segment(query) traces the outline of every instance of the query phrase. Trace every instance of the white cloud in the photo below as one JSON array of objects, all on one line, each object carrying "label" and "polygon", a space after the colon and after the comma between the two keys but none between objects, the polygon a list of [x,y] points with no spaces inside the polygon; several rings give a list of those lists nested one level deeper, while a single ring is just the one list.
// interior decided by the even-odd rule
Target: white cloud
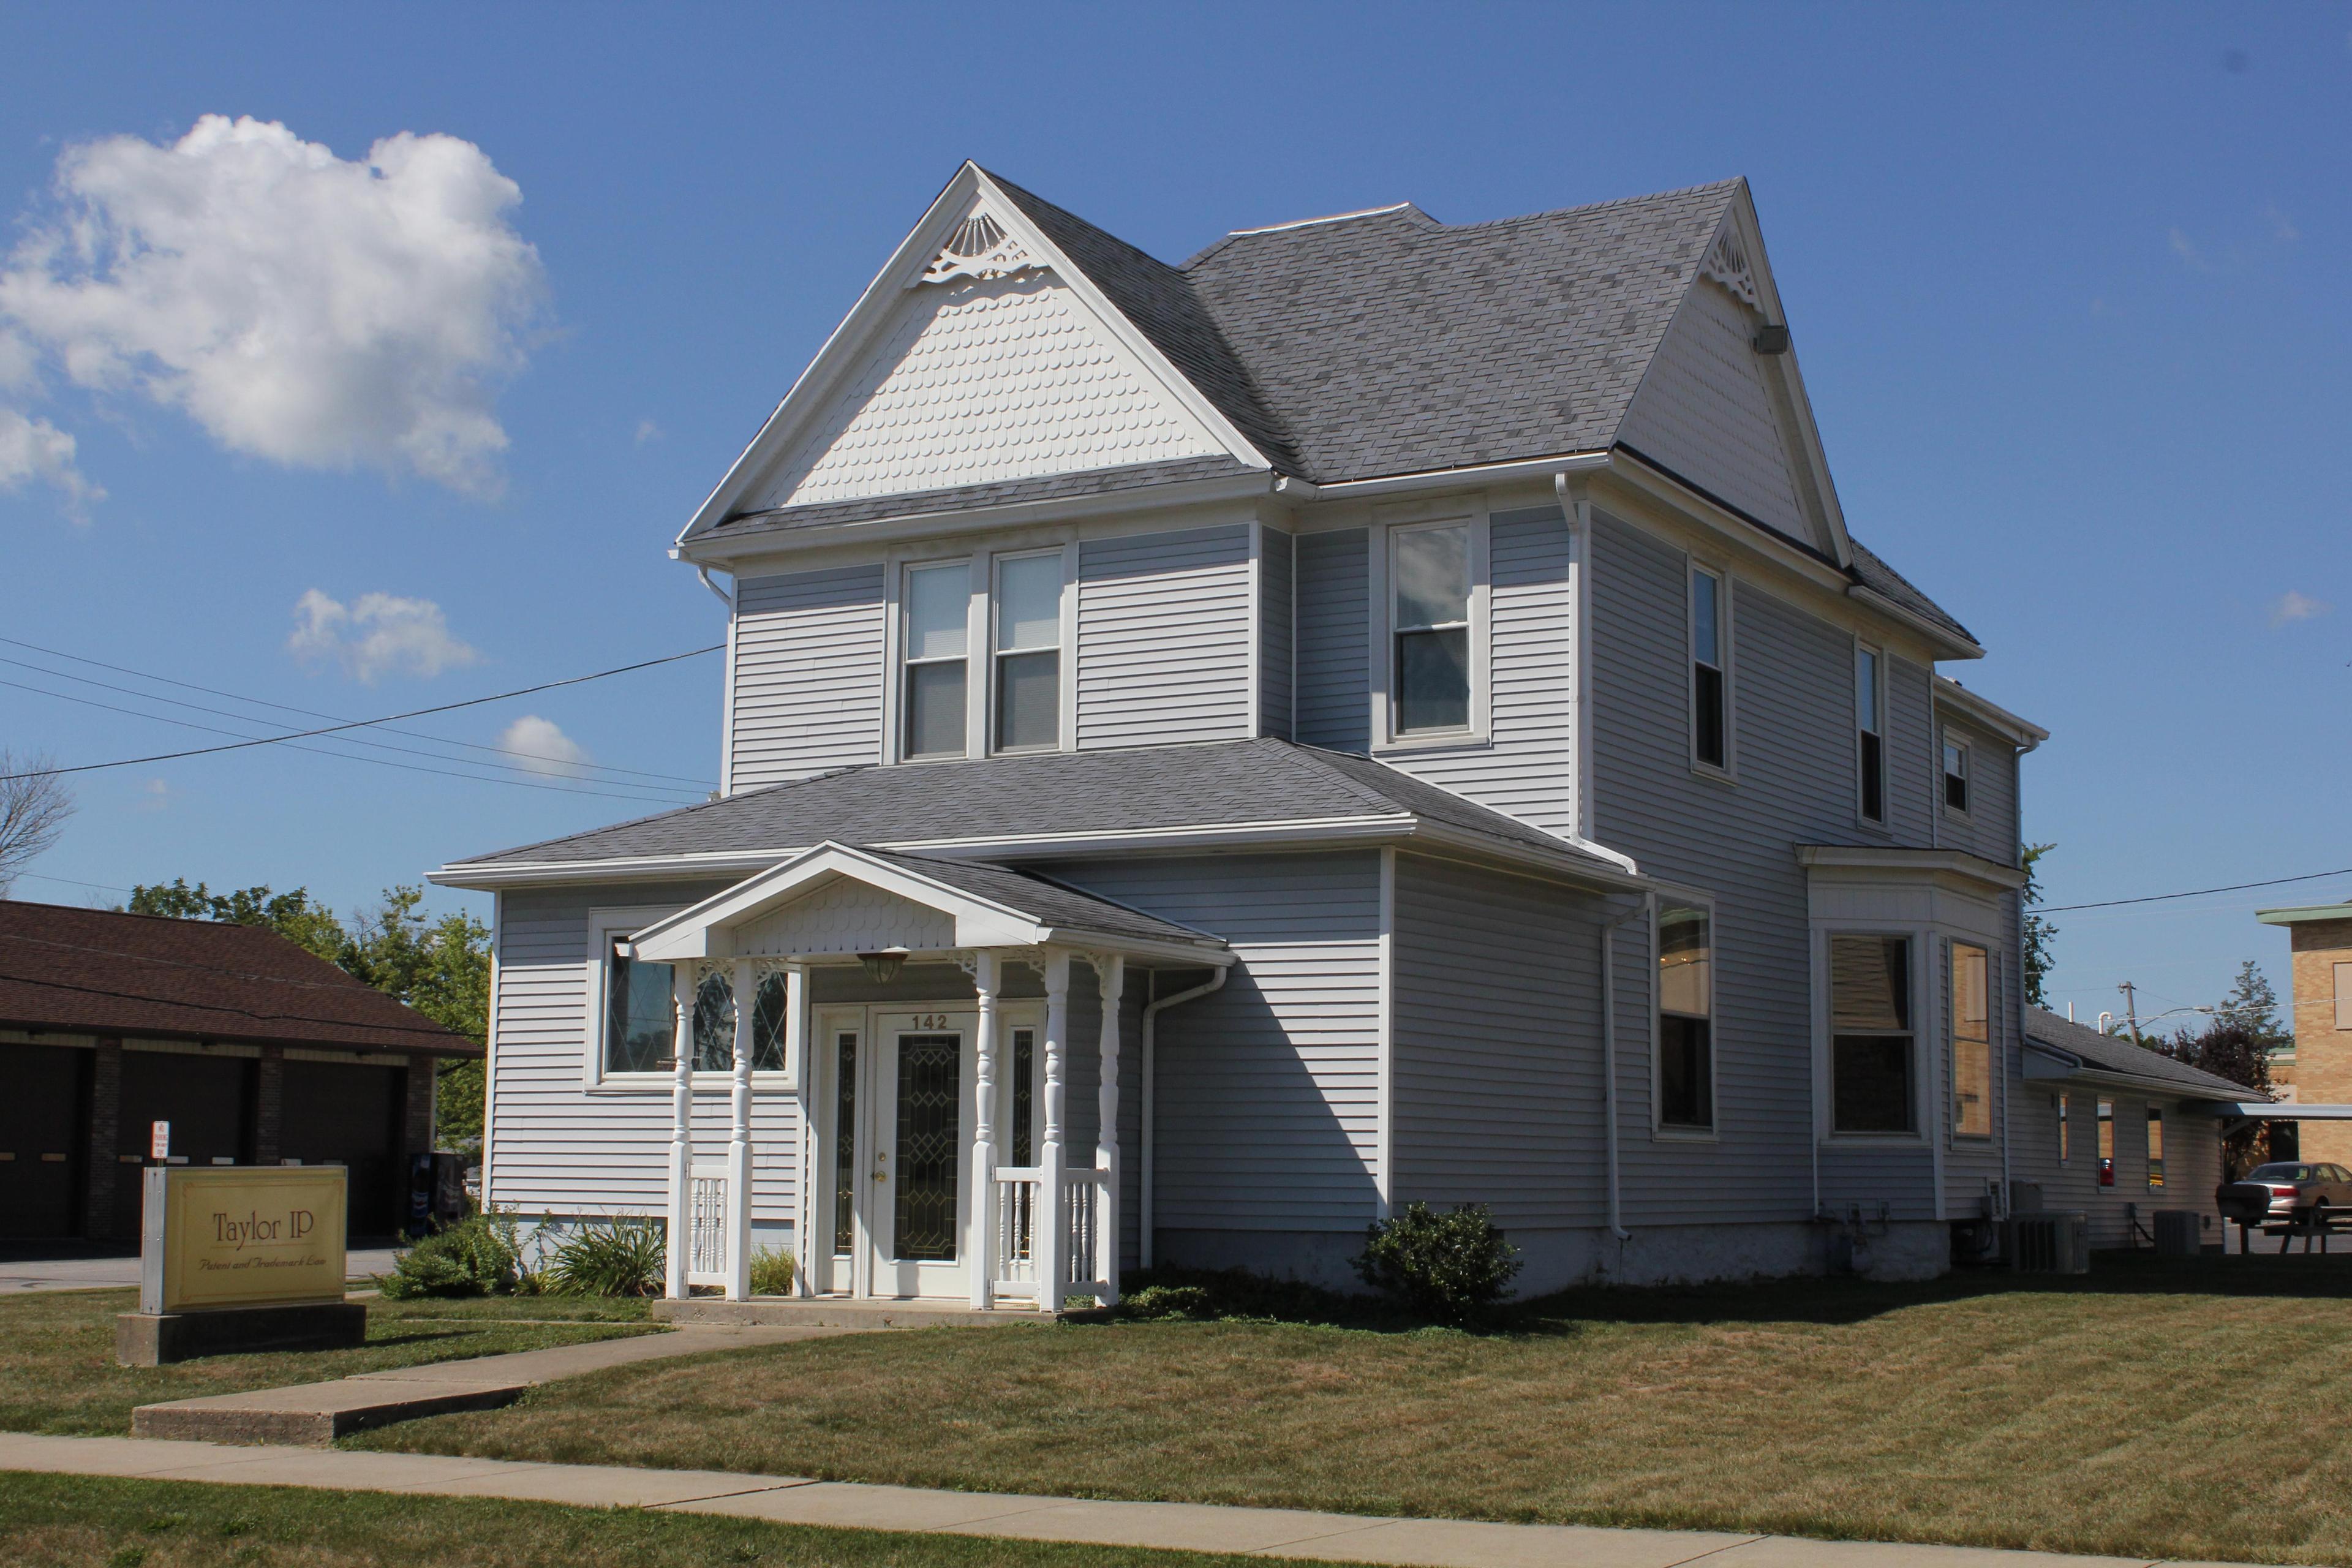
[{"label": "white cloud", "polygon": [[57,212],[34,225],[0,269],[0,312],[79,386],[137,393],[185,412],[224,447],[289,465],[410,471],[468,493],[494,493],[506,437],[492,407],[498,384],[520,368],[544,282],[538,255],[508,221],[521,194],[477,145],[449,135],[401,133],[377,142],[362,160],[344,161],[276,123],[210,114],[168,147],[121,135],[69,148],[58,162]]},{"label": "white cloud", "polygon": [[348,606],[313,587],[302,595],[296,607],[297,625],[286,646],[303,663],[337,660],[352,677],[370,684],[387,672],[428,677],[478,661],[478,652],[449,633],[442,608],[431,601],[373,593],[362,595]]},{"label": "white cloud", "polygon": [[646,418],[640,421],[635,431],[635,442],[640,445],[663,438],[665,433],[653,419]]},{"label": "white cloud", "polygon": [[74,514],[79,517],[86,504],[104,499],[104,490],[89,483],[76,467],[77,438],[43,419],[30,417],[14,409],[0,405],[0,490],[16,489],[29,480],[39,479],[62,492]]},{"label": "white cloud", "polygon": [[174,793],[165,779],[159,777],[148,780],[142,785],[136,809],[145,812],[161,811],[167,806]]},{"label": "white cloud", "polygon": [[2268,616],[2271,626],[2279,627],[2291,623],[2316,618],[2330,612],[2333,605],[2290,589],[2271,605]]},{"label": "white cloud", "polygon": [[498,744],[505,751],[519,753],[519,765],[531,772],[562,777],[578,777],[580,768],[591,762],[587,750],[564,733],[556,723],[533,714],[518,718],[501,732]]},{"label": "white cloud", "polygon": [[2191,270],[2205,271],[2210,270],[2210,266],[2198,247],[2180,228],[2176,226],[2169,230],[2169,246],[2174,252]]}]

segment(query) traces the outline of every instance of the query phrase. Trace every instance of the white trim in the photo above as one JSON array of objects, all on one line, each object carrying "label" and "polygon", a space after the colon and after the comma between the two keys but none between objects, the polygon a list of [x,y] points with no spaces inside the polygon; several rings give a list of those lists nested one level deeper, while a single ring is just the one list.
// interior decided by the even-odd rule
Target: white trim
[{"label": "white trim", "polygon": [[[1940,815],[1956,818],[1964,823],[1973,823],[1976,773],[1973,763],[1973,743],[1967,738],[1956,738],[1950,725],[1938,723],[1933,726],[1937,741],[1937,802]],[[1955,749],[1960,753],[1962,793],[1966,805],[1955,806],[1949,803],[1949,782],[1953,776],[1948,753]]]},{"label": "white trim", "polygon": [[606,1049],[605,1030],[609,1009],[610,957],[615,938],[625,938],[676,911],[675,904],[594,907],[588,911],[588,950],[586,960],[584,1043],[582,1076],[583,1087],[591,1093],[621,1087],[657,1093],[669,1092],[673,1073],[667,1068],[637,1073],[608,1073],[605,1069]]},{"label": "white trim", "polygon": [[1940,886],[1996,902],[2001,895],[2023,889],[2026,873],[1967,851],[1947,848],[1927,849],[1894,846],[1798,845],[1797,859],[1815,876],[1839,881],[1916,886]]},{"label": "white trim", "polygon": [[1611,452],[1588,450],[1549,456],[1318,484],[1286,475],[1275,481],[1276,493],[1298,501],[1349,500],[1452,489],[1466,489],[1519,479],[1545,479],[1561,472],[1585,472],[1612,467]]},{"label": "white trim", "polygon": [[1264,602],[1264,523],[1254,516],[1248,522],[1245,580],[1248,607],[1245,687],[1248,718],[1246,735],[1252,740],[1264,736],[1263,651],[1265,633]]},{"label": "white trim", "polygon": [[486,1211],[493,1205],[494,1149],[498,1046],[500,1022],[501,951],[503,935],[504,895],[493,894],[493,914],[489,949],[489,969],[486,1016],[481,1144],[482,1203]]},{"label": "white trim", "polygon": [[[1880,1147],[1938,1149],[1942,1141],[1933,1135],[1937,1103],[1934,1065],[1921,1045],[1932,1022],[1934,1010],[1927,1005],[1933,973],[1922,974],[1929,948],[1939,933],[1935,927],[1909,921],[1842,918],[1827,920],[1816,916],[1811,921],[1816,984],[1816,1077],[1819,1092],[1815,1141],[1834,1147]],[[1836,936],[1901,937],[1906,941],[1913,1130],[1906,1131],[1842,1131],[1835,1128],[1833,1044],[1835,1034],[1831,942]],[[1937,1153],[1936,1205],[1940,1218],[1942,1204],[1940,1157]]]},{"label": "white trim", "polygon": [[1936,673],[1930,685],[1935,706],[1951,709],[2022,752],[2031,752],[2049,737],[2049,731],[1997,705],[1949,677]]},{"label": "white trim", "polygon": [[[1394,503],[1375,508],[1368,540],[1368,593],[1373,621],[1367,652],[1371,749],[1374,755],[1401,751],[1475,747],[1491,743],[1492,662],[1490,525],[1486,495],[1475,492],[1466,496]],[[1394,728],[1396,626],[1391,564],[1399,535],[1452,526],[1465,526],[1468,577],[1466,641],[1469,662],[1468,723],[1463,728],[1401,732]]]},{"label": "white trim", "polygon": [[[886,576],[886,621],[889,633],[886,654],[886,723],[883,761],[889,763],[968,760],[974,756],[974,624],[977,620],[985,633],[985,609],[974,610],[973,581],[985,584],[988,556],[984,551],[970,551],[940,557],[892,555]],[[917,666],[907,658],[906,601],[910,576],[919,571],[943,571],[961,564],[967,574],[964,664],[964,747],[961,752],[927,753],[919,758],[907,752],[905,689],[910,670]],[[950,662],[943,658],[917,661],[924,665]]]},{"label": "white trim", "polygon": [[723,796],[734,794],[733,765],[736,697],[739,676],[738,657],[738,633],[740,620],[740,576],[730,574],[728,594],[729,616],[725,646],[725,673],[722,698],[722,727],[719,765],[719,794]]},{"label": "white trim", "polygon": [[[1650,1055],[1651,1076],[1650,1130],[1654,1142],[1712,1144],[1720,1143],[1720,1012],[1717,977],[1721,964],[1721,933],[1715,894],[1661,884],[1647,902],[1648,921]],[[1668,904],[1702,910],[1707,922],[1708,950],[1707,992],[1708,1056],[1708,1121],[1705,1127],[1666,1123],[1663,1117],[1663,987],[1659,972],[1663,957],[1660,935],[1661,911]]]},{"label": "white trim", "polygon": [[1594,575],[1594,534],[1590,495],[1583,482],[1563,472],[1555,477],[1555,489],[1568,520],[1570,534],[1570,584],[1572,650],[1570,708],[1573,731],[1574,771],[1570,783],[1572,816],[1578,837],[1590,843],[1594,836],[1594,792],[1592,715],[1594,711],[1593,616],[1596,593]]},{"label": "white trim", "polygon": [[[1050,544],[1037,548],[992,551],[986,554],[987,574],[981,616],[986,629],[986,689],[982,703],[982,755],[1022,755],[1075,749],[1074,718],[1076,704],[1076,586],[1070,545]],[[1001,595],[998,590],[1004,563],[1042,558],[1054,557],[1060,572],[1055,610],[1057,671],[1055,738],[1052,744],[1003,749],[996,746],[999,687],[997,663],[1000,658],[1048,651],[1042,647],[1001,650],[996,647]]]},{"label": "white trim", "polygon": [[1395,1176],[1394,978],[1396,892],[1395,888],[1396,850],[1382,848],[1380,866],[1378,957],[1379,961],[1377,1040],[1375,1163],[1376,1218],[1386,1219],[1393,1214],[1396,1199]]},{"label": "white trim", "polygon": [[[1735,581],[1730,572],[1712,559],[1685,551],[1683,584],[1685,613],[1685,704],[1686,715],[1686,755],[1690,772],[1704,779],[1736,784],[1738,779],[1738,686],[1734,606]],[[1699,707],[1697,697],[1698,627],[1695,577],[1705,574],[1716,584],[1717,659],[1715,665],[1722,689],[1723,762],[1718,764],[1701,759],[1698,747]]]}]

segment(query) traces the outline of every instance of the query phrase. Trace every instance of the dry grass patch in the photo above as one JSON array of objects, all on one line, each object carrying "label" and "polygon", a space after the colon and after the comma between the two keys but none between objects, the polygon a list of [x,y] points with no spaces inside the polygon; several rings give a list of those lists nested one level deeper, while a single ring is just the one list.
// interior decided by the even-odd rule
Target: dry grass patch
[{"label": "dry grass patch", "polygon": [[1678,1292],[1583,1292],[1536,1304],[1492,1335],[1237,1322],[933,1331],[856,1336],[627,1368],[548,1386],[509,1411],[441,1418],[367,1436],[362,1445],[520,1458],[712,1468],[918,1485],[1488,1519],[1724,1529],[2131,1554],[2352,1564],[2352,1268],[2344,1260],[2216,1260],[2174,1268],[2119,1257],[2088,1280],[2024,1286],[1983,1275],[1904,1288],[1838,1280]]},{"label": "dry grass patch", "polygon": [[648,1331],[645,1303],[537,1300],[370,1301],[368,1342],[354,1350],[218,1356],[153,1368],[121,1368],[114,1360],[115,1316],[137,1307],[135,1290],[27,1293],[0,1300],[0,1429],[65,1435],[127,1436],[135,1405],[321,1381],[359,1373],[576,1343]]}]

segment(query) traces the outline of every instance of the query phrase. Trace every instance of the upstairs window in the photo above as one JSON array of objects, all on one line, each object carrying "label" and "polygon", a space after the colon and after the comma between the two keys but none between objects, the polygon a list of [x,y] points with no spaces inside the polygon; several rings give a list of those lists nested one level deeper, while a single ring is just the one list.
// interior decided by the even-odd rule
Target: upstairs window
[{"label": "upstairs window", "polygon": [[1841,1133],[1907,1133],[1915,1131],[1914,1045],[1910,994],[1910,941],[1905,936],[1834,935],[1830,938],[1832,1034],[1831,1060],[1832,1131]]},{"label": "upstairs window", "polygon": [[1867,821],[1883,824],[1885,818],[1885,748],[1882,716],[1882,680],[1879,653],[1865,647],[1856,652],[1856,707],[1858,740],[1860,815]]},{"label": "upstairs window", "polygon": [[1710,915],[1702,908],[1669,904],[1661,908],[1658,917],[1659,1007],[1658,1118],[1663,1127],[1706,1130],[1713,1128],[1712,1041],[1712,945]]},{"label": "upstairs window", "polygon": [[1699,764],[1717,769],[1727,769],[1727,719],[1723,612],[1723,579],[1711,572],[1694,568],[1690,581],[1693,736],[1693,756]]},{"label": "upstairs window", "polygon": [[902,754],[909,760],[966,755],[967,631],[971,572],[964,563],[908,569],[900,616],[903,628]]},{"label": "upstairs window", "polygon": [[2162,1189],[2165,1185],[2164,1121],[2161,1108],[2152,1104],[2147,1108],[2147,1185],[2151,1189]]},{"label": "upstairs window", "polygon": [[1391,532],[1393,644],[1393,733],[1467,730],[1471,721],[1470,605],[1471,601],[1470,527],[1458,522],[1425,527],[1395,529]]},{"label": "upstairs window", "polygon": [[994,750],[1006,751],[1055,748],[1060,740],[1062,555],[1057,552],[1001,559],[997,563],[993,612],[993,656]]},{"label": "upstairs window", "polygon": [[1960,1137],[1990,1138],[1991,1134],[1992,1062],[1989,1003],[1989,953],[1980,946],[1955,942],[1952,947],[1951,1060],[1952,1064],[1952,1132]]},{"label": "upstairs window", "polygon": [[1956,812],[1966,814],[1969,805],[1969,748],[1966,743],[1947,738],[1943,744],[1943,795],[1945,806]]}]

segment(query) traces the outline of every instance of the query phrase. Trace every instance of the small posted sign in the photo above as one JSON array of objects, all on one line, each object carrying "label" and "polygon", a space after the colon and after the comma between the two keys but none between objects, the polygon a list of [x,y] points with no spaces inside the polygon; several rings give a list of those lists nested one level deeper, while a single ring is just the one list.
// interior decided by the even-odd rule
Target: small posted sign
[{"label": "small posted sign", "polygon": [[151,1123],[151,1139],[150,1158],[158,1162],[165,1160],[170,1156],[170,1136],[171,1123],[167,1121],[156,1121]]},{"label": "small posted sign", "polygon": [[152,1314],[205,1309],[342,1301],[346,1277],[346,1173],[340,1167],[215,1167],[152,1166],[145,1170],[141,1311]]}]

